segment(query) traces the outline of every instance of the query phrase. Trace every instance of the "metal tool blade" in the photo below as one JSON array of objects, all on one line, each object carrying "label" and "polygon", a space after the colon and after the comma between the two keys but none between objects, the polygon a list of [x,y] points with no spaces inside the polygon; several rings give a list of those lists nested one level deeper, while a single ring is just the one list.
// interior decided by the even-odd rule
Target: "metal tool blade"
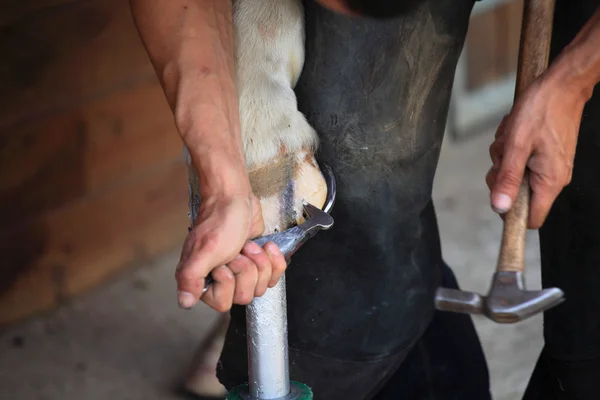
[{"label": "metal tool blade", "polygon": [[[268,242],[273,242],[278,245],[284,256],[287,260],[308,240],[316,235],[318,231],[330,229],[334,225],[334,220],[329,214],[335,204],[336,194],[336,182],[332,170],[328,165],[324,165],[323,171],[323,175],[327,185],[327,196],[322,210],[305,201],[303,208],[305,215],[305,221],[301,224],[290,228],[284,231],[262,236],[252,240],[257,244],[262,247]],[[206,278],[203,293],[207,291],[209,287],[215,280],[210,275]]]}]

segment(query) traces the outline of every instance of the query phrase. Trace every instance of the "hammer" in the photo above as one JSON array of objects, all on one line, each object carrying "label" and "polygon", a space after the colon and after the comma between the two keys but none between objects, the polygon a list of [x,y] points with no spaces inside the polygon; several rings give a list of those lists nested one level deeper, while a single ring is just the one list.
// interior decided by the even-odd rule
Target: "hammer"
[{"label": "hammer", "polygon": [[[435,298],[435,306],[438,310],[465,313],[482,314],[498,323],[516,323],[564,302],[564,294],[560,288],[551,288],[531,292],[525,289],[524,274],[524,261],[525,239],[529,214],[530,190],[528,175],[526,171],[516,201],[512,208],[505,216],[500,252],[496,271],[493,277],[490,291],[487,297],[474,293],[446,288],[438,288]],[[515,96],[516,100],[529,84],[547,68],[549,55],[555,0],[525,0],[524,5]]]}]

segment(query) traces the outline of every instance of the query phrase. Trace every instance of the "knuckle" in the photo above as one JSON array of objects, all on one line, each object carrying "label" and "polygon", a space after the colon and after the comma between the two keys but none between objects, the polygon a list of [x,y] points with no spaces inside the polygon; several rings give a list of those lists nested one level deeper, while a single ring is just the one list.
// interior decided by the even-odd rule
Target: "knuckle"
[{"label": "knuckle", "polygon": [[550,188],[554,187],[555,186],[554,181],[556,180],[552,177],[548,175],[538,175],[538,179],[536,179],[535,186],[536,186],[541,190],[546,191]]},{"label": "knuckle", "polygon": [[284,261],[286,260],[280,260],[280,261],[274,264],[273,269],[277,274],[285,272],[285,271],[287,267],[287,263]]},{"label": "knuckle", "polygon": [[238,257],[228,263],[227,266],[231,271],[235,274],[239,272],[243,266],[243,262],[242,257]]},{"label": "knuckle", "polygon": [[529,228],[532,229],[539,229],[542,225],[545,218],[546,213],[542,210],[538,210],[538,212],[534,214],[530,220],[529,224]]},{"label": "knuckle", "polygon": [[492,152],[496,152],[503,147],[504,141],[502,138],[497,138],[490,144],[489,149],[489,151]]},{"label": "knuckle", "polygon": [[182,271],[184,270],[183,268],[183,264],[181,261],[177,266],[174,272],[175,277],[178,281],[180,279]]},{"label": "knuckle", "polygon": [[255,263],[258,269],[261,270],[268,268],[270,265],[270,260],[267,254],[263,251],[257,254],[250,254],[249,253],[248,258]]},{"label": "knuckle", "polygon": [[240,256],[238,257],[228,264],[229,268],[233,271],[234,274],[244,274],[248,269],[251,263],[249,259],[244,256]]},{"label": "knuckle", "polygon": [[281,277],[277,275],[274,274],[269,282],[269,288],[275,287],[279,282]]},{"label": "knuckle", "polygon": [[253,299],[253,294],[248,291],[243,290],[245,291],[240,291],[236,297],[236,303],[242,305],[246,305],[250,304]]},{"label": "knuckle", "polygon": [[186,269],[182,269],[177,272],[177,279],[182,283],[186,284],[190,284],[196,281],[197,279],[197,275],[194,270],[188,268]]},{"label": "knuckle", "polygon": [[514,168],[509,168],[500,171],[498,175],[498,179],[504,183],[504,185],[513,186],[519,186],[522,180],[522,176],[521,178]]},{"label": "knuckle", "polygon": [[541,189],[547,192],[553,192],[557,190],[561,190],[563,186],[564,179],[559,178],[559,174],[554,171],[549,172],[551,173],[542,173],[538,174],[539,178],[537,184]]},{"label": "knuckle", "polygon": [[256,269],[254,262],[247,258],[242,258],[240,264],[239,269],[239,273],[244,275],[253,273]]},{"label": "knuckle", "polygon": [[573,175],[573,165],[567,165],[566,172],[565,170],[565,175],[563,181],[563,187],[568,185],[571,183]]},{"label": "knuckle", "polygon": [[243,252],[246,254],[258,254],[262,252],[263,251],[262,247],[255,242],[251,240],[249,240],[244,244],[243,248]]},{"label": "knuckle", "polygon": [[259,297],[263,296],[266,292],[266,286],[262,285],[262,286],[257,288],[255,292],[254,297]]},{"label": "knuckle", "polygon": [[572,181],[572,172],[568,173],[564,181],[563,187],[565,187],[569,185]]},{"label": "knuckle", "polygon": [[504,132],[507,122],[509,116],[507,113],[502,119],[496,130],[495,135],[496,138],[503,136]]},{"label": "knuckle", "polygon": [[265,247],[271,256],[275,259],[283,259],[284,257],[283,252],[282,254],[281,250],[277,244],[273,242],[268,242],[265,246]]},{"label": "knuckle", "polygon": [[486,183],[486,184],[490,190],[492,189],[493,185],[493,181],[491,175],[491,173],[488,173],[485,179]]},{"label": "knuckle", "polygon": [[218,312],[223,313],[229,311],[229,307],[230,308],[225,302],[221,301],[214,304],[212,307],[214,309]]},{"label": "knuckle", "polygon": [[554,174],[550,176],[549,180],[551,185],[555,188],[562,187],[567,174],[561,171]]},{"label": "knuckle", "polygon": [[518,155],[522,155],[527,154],[530,148],[529,141],[529,140],[526,136],[522,135],[517,135],[515,139],[510,145],[509,150],[513,153]]},{"label": "knuckle", "polygon": [[212,231],[211,232],[207,232],[202,239],[202,246],[205,250],[209,252],[213,252],[217,250],[219,248],[220,240],[220,236],[218,232]]},{"label": "knuckle", "polygon": [[255,265],[258,272],[262,272],[267,270],[272,269],[271,264],[269,260],[263,260],[255,260]]},{"label": "knuckle", "polygon": [[264,256],[262,259],[262,265],[260,265],[256,264],[260,267],[258,268],[262,267],[263,270],[272,270],[275,264],[267,254],[264,254]]},{"label": "knuckle", "polygon": [[235,282],[235,276],[234,278],[233,274],[227,273],[223,272],[225,273],[220,274],[218,278],[218,279],[222,284],[229,285],[233,285]]}]

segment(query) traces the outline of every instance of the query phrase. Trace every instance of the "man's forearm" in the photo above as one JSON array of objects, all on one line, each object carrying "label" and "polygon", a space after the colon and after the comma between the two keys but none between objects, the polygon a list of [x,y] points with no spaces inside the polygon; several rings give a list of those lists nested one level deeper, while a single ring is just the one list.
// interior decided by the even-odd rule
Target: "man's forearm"
[{"label": "man's forearm", "polygon": [[591,97],[594,86],[600,81],[600,9],[599,7],[593,15],[579,32],[570,44],[564,48],[560,55],[555,60],[549,68],[550,76],[554,77],[562,88],[582,96],[586,102]]},{"label": "man's forearm", "polygon": [[181,136],[189,150],[201,180],[203,195],[233,195],[247,192],[249,188],[241,142],[237,91],[235,86],[234,49],[231,0],[130,0],[133,16],[140,35],[155,69],[175,118],[176,124]]}]

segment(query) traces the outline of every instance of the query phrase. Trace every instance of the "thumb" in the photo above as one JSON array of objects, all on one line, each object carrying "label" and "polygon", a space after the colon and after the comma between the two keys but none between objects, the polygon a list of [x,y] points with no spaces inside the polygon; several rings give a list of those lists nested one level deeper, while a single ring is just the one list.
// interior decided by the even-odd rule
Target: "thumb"
[{"label": "thumb", "polygon": [[491,192],[491,205],[496,213],[503,214],[509,211],[516,200],[530,154],[530,146],[516,146],[509,142],[505,143],[504,155],[501,161],[497,177]]},{"label": "thumb", "polygon": [[231,254],[228,247],[223,245],[223,240],[216,235],[209,234],[199,240],[197,238],[194,245],[190,245],[191,249],[183,249],[184,254],[177,268],[176,273],[177,288],[179,292],[179,299],[180,305],[187,309],[186,298],[192,299],[188,294],[192,295],[194,299],[198,299],[202,296],[205,280],[213,269],[226,264],[236,256]]}]

